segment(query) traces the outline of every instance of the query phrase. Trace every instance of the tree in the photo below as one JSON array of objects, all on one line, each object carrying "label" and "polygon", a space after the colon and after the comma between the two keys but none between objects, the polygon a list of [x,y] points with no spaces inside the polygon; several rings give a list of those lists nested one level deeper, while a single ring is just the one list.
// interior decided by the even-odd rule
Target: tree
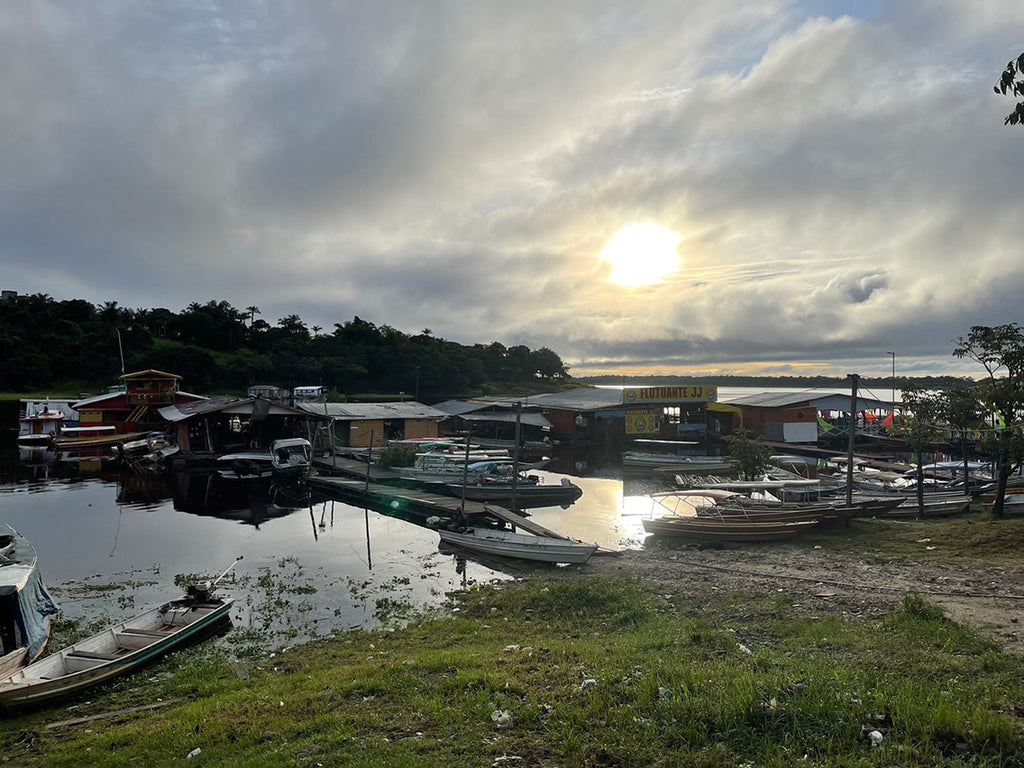
[{"label": "tree", "polygon": [[933,450],[936,444],[945,438],[948,419],[948,400],[943,393],[933,390],[927,390],[911,383],[902,390],[904,409],[904,415],[898,431],[916,456],[917,469],[916,486],[919,514],[924,515],[924,455],[926,451]]},{"label": "tree", "polygon": [[1019,441],[1015,439],[1020,433],[1020,419],[1024,414],[1024,330],[1017,322],[998,326],[973,326],[966,338],[959,338],[953,356],[973,360],[985,369],[987,376],[979,385],[979,400],[1000,422],[996,433],[998,472],[996,499],[993,505],[993,516],[1003,517],[1004,497],[1008,478]]},{"label": "tree", "polygon": [[560,357],[553,351],[545,346],[531,353],[531,367],[544,378],[548,379],[555,378],[560,378],[567,375],[565,367]]},{"label": "tree", "polygon": [[950,427],[958,433],[964,467],[964,477],[965,493],[970,494],[968,459],[969,461],[967,434],[969,430],[975,430],[984,425],[984,409],[978,398],[975,388],[960,384],[946,390],[946,394],[948,409],[948,416]]},{"label": "tree", "polygon": [[729,448],[729,453],[726,460],[743,479],[754,480],[763,477],[766,471],[771,465],[773,451],[764,438],[760,436],[755,438],[749,430],[741,427],[725,438]]},{"label": "tree", "polygon": [[250,317],[250,328],[255,320],[255,314],[262,314],[260,308],[254,305],[252,305],[245,308],[249,313]]},{"label": "tree", "polygon": [[[1002,74],[994,89],[997,94],[1007,95],[1008,90],[1012,97],[1024,99],[1024,52],[1015,60],[1011,60]],[[1004,125],[1024,124],[1024,100],[1018,102],[1016,106],[1004,120]]]}]

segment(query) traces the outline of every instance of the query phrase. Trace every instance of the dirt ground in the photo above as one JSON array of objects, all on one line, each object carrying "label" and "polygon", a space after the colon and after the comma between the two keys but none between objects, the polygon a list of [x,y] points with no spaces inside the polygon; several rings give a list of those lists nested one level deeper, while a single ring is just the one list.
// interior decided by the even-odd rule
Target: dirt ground
[{"label": "dirt ground", "polygon": [[588,572],[606,575],[626,570],[648,582],[657,583],[664,594],[699,598],[740,592],[761,596],[785,594],[807,613],[838,613],[854,618],[877,619],[892,611],[905,593],[916,592],[941,606],[950,618],[999,640],[1007,652],[1024,657],[1024,571],[986,569],[965,571],[917,564],[875,563],[821,549],[792,548],[786,545],[735,547],[723,548],[701,548],[694,546],[624,551],[620,556],[599,555],[592,558],[585,567]]}]

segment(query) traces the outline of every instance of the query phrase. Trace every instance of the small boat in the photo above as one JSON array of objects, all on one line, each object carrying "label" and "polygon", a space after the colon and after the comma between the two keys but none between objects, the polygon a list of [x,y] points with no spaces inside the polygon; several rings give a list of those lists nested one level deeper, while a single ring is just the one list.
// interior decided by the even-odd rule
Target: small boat
[{"label": "small boat", "polygon": [[59,410],[52,410],[48,407],[21,418],[18,439],[19,446],[48,446],[61,432],[65,417],[64,413]]},{"label": "small boat", "polygon": [[41,703],[78,692],[134,670],[191,640],[198,639],[227,621],[234,599],[214,598],[211,584],[202,587],[190,586],[185,596],[168,602],[27,665],[0,682],[0,706],[8,707]]},{"label": "small boat", "polygon": [[755,522],[738,519],[721,520],[712,518],[666,515],[659,518],[641,520],[645,531],[652,534],[680,537],[702,542],[726,542],[730,541],[749,542],[773,541],[793,537],[818,526],[819,520],[775,521]]},{"label": "small boat", "polygon": [[47,590],[37,569],[37,554],[27,539],[7,524],[0,524],[0,678],[10,675],[23,665],[34,660],[42,654],[50,635],[50,618],[58,610]]},{"label": "small boat", "polygon": [[[552,506],[568,506],[576,502],[583,494],[582,489],[564,477],[559,484],[546,484],[535,480],[531,482],[528,478],[517,482],[515,489],[510,481],[482,480],[465,484],[452,482],[443,484],[443,491],[447,494],[460,498],[464,495],[467,500],[498,503],[511,502],[514,495],[517,508]],[[424,484],[429,488],[438,484]]]},{"label": "small boat", "polygon": [[479,528],[465,528],[458,530],[448,530],[443,528],[438,530],[441,542],[484,554],[544,562],[578,564],[585,563],[597,549],[597,545],[566,539],[543,537],[531,534],[517,533],[508,531]]},{"label": "small boat", "polygon": [[310,442],[303,438],[286,438],[273,441],[269,449],[236,452],[220,456],[217,461],[219,474],[227,478],[249,479],[274,476],[284,479],[299,479],[308,476],[312,466],[312,448]]}]

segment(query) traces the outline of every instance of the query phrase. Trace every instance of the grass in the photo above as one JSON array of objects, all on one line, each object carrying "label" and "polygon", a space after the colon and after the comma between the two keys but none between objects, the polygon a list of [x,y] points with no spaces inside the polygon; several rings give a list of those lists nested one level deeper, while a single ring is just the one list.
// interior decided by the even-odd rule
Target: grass
[{"label": "grass", "polygon": [[802,544],[826,546],[830,551],[845,553],[870,560],[886,559],[905,563],[942,564],[963,568],[1008,568],[1016,570],[1021,568],[1020,552],[1024,549],[1024,516],[996,520],[980,505],[975,505],[973,512],[958,517],[914,520],[885,519],[851,520],[849,529],[827,528],[800,539]]},{"label": "grass", "polygon": [[[70,713],[65,704],[0,722],[0,754],[14,764],[29,766],[120,766],[177,764],[198,747],[191,765],[481,766],[1012,766],[1024,764],[1024,734],[1021,727],[1024,675],[1019,661],[1002,654],[996,644],[948,620],[939,608],[913,594],[881,622],[846,622],[834,616],[815,619],[799,615],[786,597],[752,599],[734,594],[702,609],[676,597],[671,604],[631,577],[536,580],[460,594],[457,605],[393,632],[356,633],[306,645],[266,659],[243,681],[232,671],[223,652],[208,644],[175,654],[158,666],[96,692]],[[159,698],[172,703],[162,709],[74,726],[47,728],[54,721],[149,703]],[[868,732],[882,733],[882,744],[872,747]]]}]

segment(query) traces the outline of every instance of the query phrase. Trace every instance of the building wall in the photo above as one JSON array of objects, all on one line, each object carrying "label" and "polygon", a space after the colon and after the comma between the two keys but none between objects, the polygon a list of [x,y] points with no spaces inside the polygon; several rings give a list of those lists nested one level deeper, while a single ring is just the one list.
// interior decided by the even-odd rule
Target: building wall
[{"label": "building wall", "polygon": [[544,413],[545,417],[551,422],[553,432],[558,435],[573,436],[577,434],[577,428],[575,422],[576,413],[571,411],[565,411],[551,410]]},{"label": "building wall", "polygon": [[809,405],[800,407],[781,409],[753,407],[743,407],[743,425],[755,435],[765,436],[769,440],[781,441],[786,428],[782,425],[799,424],[813,424],[816,433],[818,412],[814,406]]},{"label": "building wall", "polygon": [[436,438],[441,436],[440,423],[433,420],[420,419],[418,420],[409,419],[405,421],[405,439],[432,438]]},{"label": "building wall", "polygon": [[356,421],[352,422],[349,435],[349,445],[352,447],[370,447],[371,435],[373,441],[373,445],[378,446],[384,443],[385,437],[385,432],[384,425],[382,420],[371,420],[367,421]]}]

